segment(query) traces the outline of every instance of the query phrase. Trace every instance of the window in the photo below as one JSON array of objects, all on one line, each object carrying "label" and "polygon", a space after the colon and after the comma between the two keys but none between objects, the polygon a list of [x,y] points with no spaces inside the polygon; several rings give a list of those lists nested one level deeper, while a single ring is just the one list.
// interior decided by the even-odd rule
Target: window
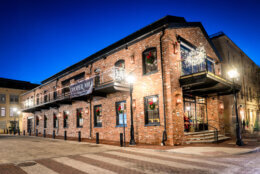
[{"label": "window", "polygon": [[11,106],[9,115],[12,116],[18,116],[17,111],[16,112],[14,107],[13,109]]},{"label": "window", "polygon": [[145,106],[144,105],[145,109],[145,124],[150,125],[159,125],[160,121],[159,116],[159,105],[158,96],[156,95],[154,96],[149,96],[144,98]]},{"label": "window", "polygon": [[68,111],[64,111],[63,114],[63,127],[66,128],[68,127],[68,116],[69,112]]},{"label": "window", "polygon": [[215,64],[213,60],[214,59],[212,59],[208,57],[206,61],[207,65],[207,70],[210,72],[215,73]]},{"label": "window", "polygon": [[1,107],[1,116],[6,116],[5,113],[6,115],[5,108],[5,107]]},{"label": "window", "polygon": [[118,60],[115,64],[115,79],[116,81],[120,81],[121,82],[125,80],[125,70],[124,72],[125,68],[125,61],[123,60]]},{"label": "window", "polygon": [[0,103],[6,103],[6,95],[4,94],[0,94]]},{"label": "window", "polygon": [[17,95],[10,95],[10,103],[19,103],[19,96]]},{"label": "window", "polygon": [[77,123],[77,127],[82,127],[83,125],[83,120],[82,115],[83,117],[82,113],[83,109],[82,108],[78,108],[76,111],[76,115],[77,113],[76,117],[77,121],[76,119]]},{"label": "window", "polygon": [[41,95],[37,94],[36,96],[36,101],[38,106],[40,102],[40,100],[39,96]]},{"label": "window", "polygon": [[145,50],[142,55],[143,63],[143,74],[150,74],[158,71],[157,60],[157,53],[156,48],[149,48]]},{"label": "window", "polygon": [[48,116],[44,115],[44,128],[47,128],[47,117]]},{"label": "window", "polygon": [[252,96],[251,87],[249,87],[249,92],[250,102],[252,102]]},{"label": "window", "polygon": [[48,100],[48,98],[47,91],[44,91],[44,102],[45,104]]},{"label": "window", "polygon": [[36,116],[36,126],[39,126],[39,116]]},{"label": "window", "polygon": [[94,126],[97,127],[102,127],[102,106],[101,105],[97,105],[95,106],[94,107]]},{"label": "window", "polygon": [[56,113],[53,113],[53,128],[58,128],[58,119]]},{"label": "window", "polygon": [[126,127],[127,122],[126,107],[126,101],[122,101],[120,102],[116,102],[116,125],[118,126],[125,125]]},{"label": "window", "polygon": [[100,85],[100,71],[102,71],[98,68],[94,70],[95,76],[94,80],[95,82],[95,86],[96,86]]}]

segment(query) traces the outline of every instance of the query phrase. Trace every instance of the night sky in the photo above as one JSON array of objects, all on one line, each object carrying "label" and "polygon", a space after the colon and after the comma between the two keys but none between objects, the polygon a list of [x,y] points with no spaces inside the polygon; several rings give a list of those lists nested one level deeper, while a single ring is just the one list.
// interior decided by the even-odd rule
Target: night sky
[{"label": "night sky", "polygon": [[130,0],[113,1],[109,0],[104,1],[98,0],[94,1],[80,0],[0,0],[0,77],[30,81],[34,83],[39,83],[43,80],[115,42],[149,24],[167,15],[179,16],[183,17],[190,22],[202,22],[202,23],[209,35],[217,32],[222,31],[226,34],[255,62],[260,65],[260,56],[259,52],[260,46],[260,0],[209,0],[205,1],[193,0],[180,0],[176,1],[172,0],[168,1],[162,0],[155,1],[151,0],[140,1]]}]

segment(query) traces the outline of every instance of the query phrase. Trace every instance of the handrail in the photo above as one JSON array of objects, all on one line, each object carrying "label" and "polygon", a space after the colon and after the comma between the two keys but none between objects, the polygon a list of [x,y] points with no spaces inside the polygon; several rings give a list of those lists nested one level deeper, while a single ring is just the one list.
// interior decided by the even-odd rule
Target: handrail
[{"label": "handrail", "polygon": [[[218,129],[215,127],[208,124],[207,125],[208,127],[212,127],[214,130],[214,137],[216,144],[218,141]],[[198,121],[200,120],[194,119],[192,120]],[[208,121],[209,121],[209,120],[208,119]]]}]

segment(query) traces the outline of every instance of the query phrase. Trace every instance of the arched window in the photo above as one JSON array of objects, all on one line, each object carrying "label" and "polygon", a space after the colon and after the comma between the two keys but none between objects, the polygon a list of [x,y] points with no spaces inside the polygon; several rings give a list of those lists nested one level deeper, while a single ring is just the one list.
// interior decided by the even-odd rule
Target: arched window
[{"label": "arched window", "polygon": [[125,78],[125,60],[121,60],[123,59],[119,60],[115,63],[115,75],[114,80],[116,81],[120,81],[120,82],[124,80]]},{"label": "arched window", "polygon": [[142,55],[143,63],[143,74],[151,74],[158,71],[157,60],[157,52],[155,47],[151,48],[149,48],[144,51],[143,51]]}]

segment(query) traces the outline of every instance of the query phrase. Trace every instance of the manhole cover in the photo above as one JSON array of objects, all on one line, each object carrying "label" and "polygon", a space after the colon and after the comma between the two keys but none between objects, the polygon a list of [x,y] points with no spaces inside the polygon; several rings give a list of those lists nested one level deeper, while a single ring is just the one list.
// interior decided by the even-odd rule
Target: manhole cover
[{"label": "manhole cover", "polygon": [[17,166],[22,167],[32,166],[36,164],[36,162],[23,162],[25,163],[21,163],[17,164]]}]

